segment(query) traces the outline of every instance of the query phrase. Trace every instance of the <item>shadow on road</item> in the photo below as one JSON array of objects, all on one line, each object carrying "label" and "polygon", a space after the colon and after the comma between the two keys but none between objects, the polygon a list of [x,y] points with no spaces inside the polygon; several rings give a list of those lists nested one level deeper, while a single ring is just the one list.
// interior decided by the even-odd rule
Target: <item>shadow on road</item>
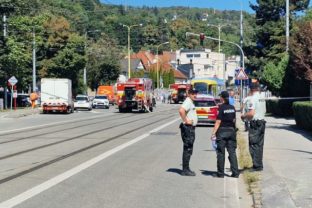
[{"label": "shadow on road", "polygon": [[[215,171],[204,170],[200,170],[202,174],[202,175],[214,177],[217,177],[217,172]],[[229,177],[231,176],[225,173],[224,174],[224,175],[225,176]]]},{"label": "shadow on road", "polygon": [[166,171],[168,172],[175,173],[181,175],[182,171],[181,169],[174,168],[170,168]]},{"label": "shadow on road", "polygon": [[[269,129],[279,129],[284,130],[291,131],[295,133],[299,134],[309,140],[312,141],[312,136],[311,132],[304,130],[295,125],[289,124],[282,124],[278,123],[268,122],[266,126]],[[278,125],[273,125],[276,124]]]},{"label": "shadow on road", "polygon": [[295,150],[289,149],[292,151],[299,152],[303,153],[312,154],[312,152],[300,150]]}]

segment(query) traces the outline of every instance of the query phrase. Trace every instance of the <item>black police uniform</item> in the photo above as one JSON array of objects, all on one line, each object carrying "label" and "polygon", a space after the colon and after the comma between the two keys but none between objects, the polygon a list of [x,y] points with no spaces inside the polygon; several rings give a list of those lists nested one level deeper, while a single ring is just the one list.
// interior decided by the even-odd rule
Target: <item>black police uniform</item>
[{"label": "black police uniform", "polygon": [[[249,103],[249,110],[255,110],[255,114],[250,122],[249,135],[249,150],[252,158],[253,164],[253,170],[258,171],[259,171],[263,170],[263,150],[264,142],[265,128],[266,122],[264,119],[266,110],[264,97],[259,93],[261,92],[255,92],[252,97],[251,101]],[[250,87],[258,88],[257,87],[256,83]]]},{"label": "black police uniform", "polygon": [[249,149],[253,163],[253,168],[255,171],[259,171],[263,170],[263,148],[264,144],[265,126],[266,122],[263,120],[252,120],[251,122],[250,120],[249,135]]},{"label": "black police uniform", "polygon": [[186,125],[182,123],[180,125],[181,133],[183,144],[183,152],[182,159],[183,171],[188,171],[190,170],[189,165],[190,161],[193,151],[193,146],[195,139],[195,126],[190,125]]},{"label": "black police uniform", "polygon": [[218,171],[217,174],[222,177],[224,174],[225,152],[226,147],[229,154],[229,159],[231,167],[232,175],[234,177],[238,177],[239,174],[238,167],[236,152],[237,143],[236,138],[235,122],[236,116],[235,110],[234,106],[233,106],[229,104],[223,104],[219,107],[219,111],[218,115],[217,120],[221,120],[220,126],[217,132],[216,133],[217,141],[216,139],[217,145],[217,150],[216,148],[217,156],[217,167]]}]

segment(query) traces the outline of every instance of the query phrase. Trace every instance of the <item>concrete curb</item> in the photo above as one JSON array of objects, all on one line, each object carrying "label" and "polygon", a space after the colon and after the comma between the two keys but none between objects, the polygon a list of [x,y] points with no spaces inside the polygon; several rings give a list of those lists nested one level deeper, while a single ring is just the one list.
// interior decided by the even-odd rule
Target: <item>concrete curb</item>
[{"label": "concrete curb", "polygon": [[41,113],[40,112],[40,111],[37,107],[37,109],[26,108],[28,109],[21,109],[13,111],[0,112],[0,118],[18,118],[27,116],[37,114]]}]

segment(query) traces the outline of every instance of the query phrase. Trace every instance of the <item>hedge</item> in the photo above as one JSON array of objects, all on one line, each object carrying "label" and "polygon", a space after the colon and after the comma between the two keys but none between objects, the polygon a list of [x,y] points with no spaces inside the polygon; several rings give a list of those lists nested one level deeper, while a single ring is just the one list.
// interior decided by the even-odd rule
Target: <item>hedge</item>
[{"label": "hedge", "polygon": [[266,103],[266,107],[267,113],[271,113],[272,115],[285,117],[289,117],[294,115],[293,108],[293,103],[300,100],[301,99],[292,99],[288,100],[287,99],[283,100],[267,100]]},{"label": "hedge", "polygon": [[296,123],[298,126],[303,128],[307,130],[312,130],[312,101],[306,101],[302,102],[295,102],[293,105],[294,115]]}]

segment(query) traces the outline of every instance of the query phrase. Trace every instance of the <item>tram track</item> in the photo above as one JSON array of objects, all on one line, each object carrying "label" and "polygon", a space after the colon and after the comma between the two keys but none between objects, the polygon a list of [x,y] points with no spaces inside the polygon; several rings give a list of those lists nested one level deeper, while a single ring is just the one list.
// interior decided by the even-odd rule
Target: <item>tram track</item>
[{"label": "tram track", "polygon": [[[9,143],[16,142],[28,139],[32,139],[35,137],[47,135],[53,133],[58,133],[71,130],[77,129],[81,127],[90,126],[96,124],[102,123],[106,123],[112,121],[114,121],[122,119],[137,117],[141,116],[141,114],[130,114],[132,115],[120,117],[113,119],[101,121],[94,122],[87,124],[76,126],[55,131],[46,132],[29,136],[15,139],[4,141],[0,142],[0,145]],[[65,124],[73,124],[87,121],[91,120],[95,120],[94,119],[94,118],[90,119],[86,119],[81,121],[64,123],[60,124],[56,124],[48,127],[53,127],[62,126]],[[9,133],[7,134],[0,134],[0,139],[1,141],[1,137],[13,134],[14,133]],[[106,115],[105,117],[101,117],[95,118],[95,119],[99,119],[106,118]],[[170,110],[166,110],[164,111],[160,111],[160,113],[165,112]],[[29,130],[27,131],[32,131],[33,129]],[[1,156],[0,159],[1,161]]]},{"label": "tram track", "polygon": [[[147,117],[146,118],[142,118],[139,120],[133,120],[119,124],[115,125],[112,125],[103,129],[102,128],[94,131],[94,130],[77,136],[51,143],[31,148],[21,151],[10,154],[0,157],[0,161],[6,159],[11,158],[15,156],[21,155],[27,153],[41,149],[49,147],[56,145],[74,140],[87,136],[94,134],[96,134],[103,131],[115,128],[136,122],[139,122],[143,120],[147,120],[151,118]],[[157,114],[160,115],[164,115],[162,114]],[[34,139],[33,137],[32,135],[32,139]],[[55,133],[54,131],[53,133]]]},{"label": "tram track", "polygon": [[[10,181],[35,171],[53,164],[66,159],[67,158],[74,156],[78,154],[86,151],[101,145],[120,138],[121,137],[139,130],[142,130],[142,126],[139,126],[139,127],[132,129],[114,136],[108,138],[104,140],[85,147],[79,149],[74,151],[58,157],[38,165],[33,167],[26,170],[21,171],[10,176],[0,179],[0,184],[3,184]],[[164,118],[156,119],[158,120],[149,123],[144,126],[145,127],[146,127],[150,126],[159,122],[163,122],[164,120],[172,118],[172,115],[171,115]],[[98,133],[104,130],[99,130],[97,133]],[[132,124],[135,121],[131,121]],[[130,122],[126,122],[129,123],[130,123]]]}]

